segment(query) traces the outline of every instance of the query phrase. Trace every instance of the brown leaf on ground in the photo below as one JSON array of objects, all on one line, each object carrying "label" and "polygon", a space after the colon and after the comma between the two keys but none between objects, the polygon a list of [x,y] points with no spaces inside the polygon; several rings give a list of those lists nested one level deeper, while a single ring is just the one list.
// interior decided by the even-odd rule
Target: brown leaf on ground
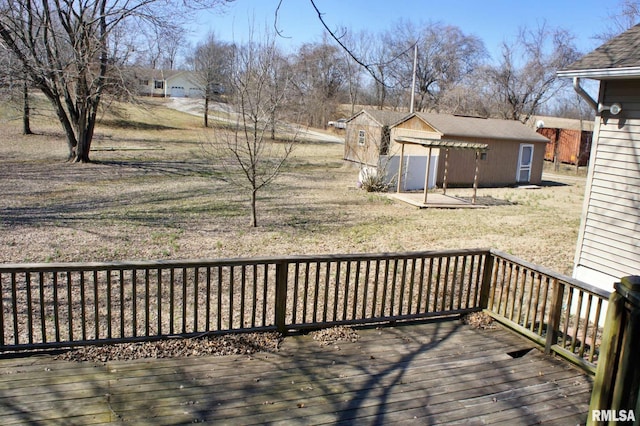
[{"label": "brown leaf on ground", "polygon": [[343,326],[337,326],[331,328],[323,329],[315,331],[310,334],[314,340],[318,341],[322,346],[326,346],[340,341],[349,342],[356,342],[359,337],[356,331],[351,328]]},{"label": "brown leaf on ground", "polygon": [[496,327],[494,320],[492,317],[482,312],[476,312],[465,316],[462,319],[463,323],[467,324],[474,328],[479,329],[495,329]]},{"label": "brown leaf on ground", "polygon": [[279,333],[248,333],[233,335],[207,336],[195,338],[179,338],[150,342],[126,343],[110,345],[81,347],[58,355],[56,359],[75,361],[81,361],[104,362],[118,360],[129,360],[145,358],[161,358],[212,355],[216,356],[227,355],[245,355],[260,352],[276,352],[282,337]]}]

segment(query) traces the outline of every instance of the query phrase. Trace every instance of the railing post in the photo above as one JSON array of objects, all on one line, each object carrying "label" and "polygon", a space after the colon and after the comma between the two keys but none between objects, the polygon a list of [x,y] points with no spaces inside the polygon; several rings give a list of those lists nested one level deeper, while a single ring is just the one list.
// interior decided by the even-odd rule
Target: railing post
[{"label": "railing post", "polygon": [[488,309],[489,305],[489,301],[491,286],[492,284],[495,285],[495,283],[492,283],[492,275],[494,264],[494,255],[489,251],[486,255],[484,263],[482,279],[480,290],[479,307],[483,309]]},{"label": "railing post", "polygon": [[640,350],[640,276],[623,277],[621,282],[615,284],[615,291],[610,297],[594,385],[590,403],[589,415],[587,421],[587,425],[600,425],[606,423],[598,420],[601,416],[594,416],[590,414],[600,410],[609,410],[617,414],[633,412],[636,417],[640,415],[639,389],[640,385],[640,367],[637,362],[637,357]]},{"label": "railing post", "polygon": [[276,264],[276,279],[275,312],[275,323],[277,331],[282,334],[286,334],[286,306],[287,292],[288,270],[288,261],[282,261],[277,263]]},{"label": "railing post", "polygon": [[564,292],[565,286],[555,279],[553,281],[553,289],[549,315],[549,320],[547,325],[545,347],[545,354],[549,355],[551,352],[551,348],[557,340],[558,332],[562,311]]}]

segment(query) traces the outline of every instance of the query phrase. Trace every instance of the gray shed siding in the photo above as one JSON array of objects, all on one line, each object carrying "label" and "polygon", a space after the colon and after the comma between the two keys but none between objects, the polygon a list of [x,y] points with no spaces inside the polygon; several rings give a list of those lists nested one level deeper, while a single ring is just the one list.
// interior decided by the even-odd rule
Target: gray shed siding
[{"label": "gray shed siding", "polygon": [[640,274],[640,248],[638,236],[640,235],[640,80],[610,80],[601,82],[600,95],[600,102],[609,105],[615,102],[622,103],[623,110],[619,117],[611,116],[606,111],[596,117],[595,142],[591,157],[591,167],[587,182],[585,203],[586,207],[581,225],[576,255],[576,269],[591,270],[611,277],[614,281],[624,276]]}]

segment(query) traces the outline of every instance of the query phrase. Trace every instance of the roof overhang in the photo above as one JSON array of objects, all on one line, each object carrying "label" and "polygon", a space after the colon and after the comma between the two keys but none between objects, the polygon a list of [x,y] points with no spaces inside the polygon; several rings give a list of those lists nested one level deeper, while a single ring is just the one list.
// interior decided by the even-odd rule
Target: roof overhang
[{"label": "roof overhang", "polygon": [[576,77],[583,78],[588,78],[601,80],[602,79],[616,79],[640,78],[640,67],[627,67],[625,68],[605,68],[597,69],[575,70],[567,70],[557,71],[557,76],[565,78],[572,78]]},{"label": "roof overhang", "polygon": [[488,144],[480,143],[459,141],[451,139],[438,139],[426,138],[404,137],[398,137],[394,139],[396,143],[418,145],[429,148],[463,149],[479,151],[488,151]]}]

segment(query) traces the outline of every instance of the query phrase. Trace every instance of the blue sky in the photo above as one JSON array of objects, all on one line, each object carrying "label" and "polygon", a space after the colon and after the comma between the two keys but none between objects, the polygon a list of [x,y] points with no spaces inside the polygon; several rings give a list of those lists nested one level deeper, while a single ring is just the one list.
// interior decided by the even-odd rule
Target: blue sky
[{"label": "blue sky", "polygon": [[[317,6],[321,9],[328,24],[333,27],[348,27],[354,31],[367,30],[371,32],[380,32],[389,28],[400,19],[409,20],[416,24],[432,22],[439,22],[458,26],[466,33],[478,36],[492,55],[497,52],[502,41],[512,39],[517,33],[519,28],[525,25],[534,27],[543,22],[552,27],[560,27],[570,30],[576,37],[576,45],[584,54],[600,45],[592,36],[605,30],[609,22],[609,16],[616,13],[617,1],[605,2],[590,0],[573,1],[565,0],[540,0],[536,1],[502,0],[352,0],[316,0]],[[225,7],[225,11],[201,13],[192,26],[191,42],[195,43],[203,38],[208,31],[213,31],[219,39],[239,42],[246,40],[251,21],[255,22],[256,34],[262,33],[261,28],[272,28],[278,0],[237,0]],[[303,43],[321,40],[323,29],[309,0],[284,0],[279,12],[278,27],[287,38],[280,39],[280,44],[285,48],[294,48]]]}]

